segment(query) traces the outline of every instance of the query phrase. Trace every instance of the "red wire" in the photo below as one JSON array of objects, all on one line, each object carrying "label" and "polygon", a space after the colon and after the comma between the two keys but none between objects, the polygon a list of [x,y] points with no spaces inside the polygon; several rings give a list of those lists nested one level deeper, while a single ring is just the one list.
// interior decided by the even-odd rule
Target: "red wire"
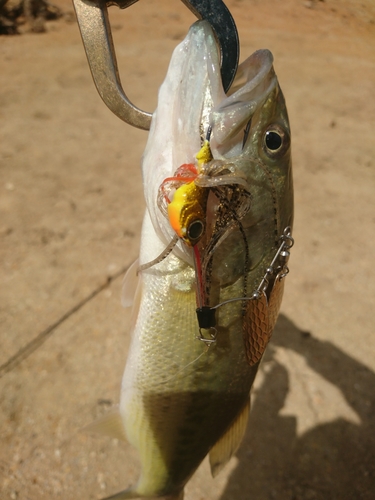
[{"label": "red wire", "polygon": [[195,245],[194,247],[193,245],[194,259],[195,268],[197,283],[197,305],[200,309],[203,305],[203,283],[202,274],[201,261],[199,251],[197,245]]}]

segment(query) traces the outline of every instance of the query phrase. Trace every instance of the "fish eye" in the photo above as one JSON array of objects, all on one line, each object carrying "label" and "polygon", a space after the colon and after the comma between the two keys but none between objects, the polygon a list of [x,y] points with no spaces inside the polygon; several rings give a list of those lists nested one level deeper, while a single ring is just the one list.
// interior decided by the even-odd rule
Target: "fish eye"
[{"label": "fish eye", "polygon": [[202,221],[200,220],[194,220],[189,226],[187,231],[187,235],[190,240],[196,240],[200,238],[203,234],[204,229],[204,225]]},{"label": "fish eye", "polygon": [[264,136],[264,149],[267,155],[271,157],[280,156],[288,149],[290,143],[290,139],[288,134],[278,125],[274,124],[267,129]]},{"label": "fish eye", "polygon": [[282,138],[277,131],[267,131],[265,137],[265,143],[267,147],[270,151],[277,151],[282,145]]}]

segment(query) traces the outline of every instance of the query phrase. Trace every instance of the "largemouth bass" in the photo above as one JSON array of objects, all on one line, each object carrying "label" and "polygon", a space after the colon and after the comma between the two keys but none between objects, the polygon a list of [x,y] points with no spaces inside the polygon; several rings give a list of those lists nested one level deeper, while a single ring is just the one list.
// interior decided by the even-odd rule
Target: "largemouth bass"
[{"label": "largemouth bass", "polygon": [[147,206],[142,231],[139,263],[132,267],[125,280],[124,293],[127,306],[132,281],[137,281],[132,314],[132,342],[123,378],[120,402],[121,426],[128,440],[139,452],[142,469],[138,484],[110,498],[127,498],[148,497],[182,499],[184,486],[208,453],[212,471],[215,476],[228,461],[241,442],[247,422],[250,392],[257,370],[277,317],[292,239],[293,199],[289,124],[284,99],[274,72],[272,54],[266,50],[257,51],[240,66],[230,95],[225,95],[221,84],[219,55],[213,32],[207,23],[201,21],[192,26],[185,40],[175,49],[165,81],[161,87],[143,160],[144,189]]}]

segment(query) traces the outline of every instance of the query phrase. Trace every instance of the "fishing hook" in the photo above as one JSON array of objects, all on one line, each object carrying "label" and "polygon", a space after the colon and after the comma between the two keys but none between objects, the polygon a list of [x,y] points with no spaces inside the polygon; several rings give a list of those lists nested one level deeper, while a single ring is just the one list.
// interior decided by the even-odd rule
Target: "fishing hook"
[{"label": "fishing hook", "polygon": [[[114,114],[127,123],[140,129],[149,130],[152,117],[152,113],[141,110],[130,101],[123,90],[119,74],[108,14],[107,7],[114,5],[125,9],[139,0],[73,0],[75,10],[85,50],[95,85],[103,101]],[[199,19],[207,20],[213,29],[221,50],[221,73],[225,93],[229,89],[237,71],[239,56],[239,43],[237,29],[232,16],[222,0],[181,0]]]}]

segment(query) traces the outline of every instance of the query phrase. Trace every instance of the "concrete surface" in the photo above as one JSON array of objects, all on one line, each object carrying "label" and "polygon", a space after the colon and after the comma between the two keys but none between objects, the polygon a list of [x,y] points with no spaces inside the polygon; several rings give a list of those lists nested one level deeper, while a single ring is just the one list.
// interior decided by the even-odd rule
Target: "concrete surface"
[{"label": "concrete surface", "polygon": [[[147,135],[120,122],[102,103],[93,85],[76,24],[67,20],[47,23],[48,33],[0,37],[0,346],[0,498],[30,500],[52,499],[96,499],[125,488],[136,479],[139,468],[135,451],[122,442],[77,432],[118,401],[120,383],[129,344],[128,313],[119,303],[122,271],[136,258],[144,205],[139,164]],[[375,151],[374,128],[375,106],[375,4],[371,1],[227,0],[240,32],[242,60],[259,47],[272,49],[276,70],[287,100],[292,129],[296,202],[295,240],[282,312],[255,388],[250,422],[244,443],[224,472],[213,481],[205,462],[187,487],[186,500],[315,500],[369,500],[375,498],[375,366],[374,307]],[[194,18],[181,2],[169,0],[144,0],[124,11],[110,8],[124,88],[137,105],[151,111],[156,107],[157,89],[163,80],[172,50],[185,35]],[[61,0],[56,3],[71,12],[70,2]]]}]

